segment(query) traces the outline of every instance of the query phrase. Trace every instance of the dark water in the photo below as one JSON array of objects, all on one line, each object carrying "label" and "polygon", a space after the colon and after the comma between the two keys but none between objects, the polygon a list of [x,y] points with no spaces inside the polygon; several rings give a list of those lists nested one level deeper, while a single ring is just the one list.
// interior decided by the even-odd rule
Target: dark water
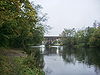
[{"label": "dark water", "polygon": [[48,48],[42,48],[42,53],[44,56],[43,55],[44,59],[44,64],[45,62],[44,70],[46,74],[47,75],[100,75],[100,50],[98,49],[87,49],[83,48],[77,49],[73,49],[65,47],[48,47],[50,48],[46,47]]}]

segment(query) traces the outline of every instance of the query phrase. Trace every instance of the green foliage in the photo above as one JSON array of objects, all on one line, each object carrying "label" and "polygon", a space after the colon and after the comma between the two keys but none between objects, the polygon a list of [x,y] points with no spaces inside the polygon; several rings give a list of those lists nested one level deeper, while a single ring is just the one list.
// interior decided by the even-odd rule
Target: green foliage
[{"label": "green foliage", "polygon": [[[26,49],[28,54],[29,53],[30,53],[27,49],[27,47],[30,45],[37,45],[41,44],[41,43],[43,39],[44,31],[44,27],[41,22],[46,17],[44,17],[40,19],[39,15],[39,11],[37,10],[39,10],[35,4],[32,4],[28,1],[30,0],[0,0],[0,47],[6,47],[17,48],[21,48],[25,49],[26,52]],[[18,60],[13,60],[8,57],[4,56],[0,56],[0,75],[44,75],[39,73],[42,73],[42,69],[41,71],[39,64],[39,61],[36,61],[39,59],[36,59],[37,57],[40,53],[38,52],[34,52],[34,54],[35,56],[31,57],[30,56],[24,59],[22,58],[18,58],[19,62],[15,62]],[[26,63],[30,62],[31,66],[33,64],[32,68],[28,65],[30,64],[24,64],[24,62]],[[38,66],[38,69],[37,67]]]},{"label": "green foliage", "polygon": [[30,4],[29,0],[1,0],[0,3],[0,15],[1,13],[0,18],[0,47],[10,47],[8,46],[12,47],[16,48],[14,47],[20,48],[20,47],[25,49],[27,45],[31,44],[34,45],[40,44],[42,41],[44,32],[44,28],[43,25],[38,25],[42,19],[40,21],[40,17],[38,15],[38,10],[36,9],[39,9],[35,7],[37,7],[34,3],[33,6]]},{"label": "green foliage", "polygon": [[[44,26],[41,24],[39,23],[46,17],[43,17],[43,19],[39,17],[37,7],[35,4],[31,5],[29,1],[30,0],[0,0],[0,47],[5,47],[18,48],[22,48],[26,50],[29,44],[30,45],[37,45],[41,44],[42,40],[43,40],[44,30]],[[44,74],[40,67],[40,63],[37,58],[37,57],[40,58],[39,54],[41,54],[38,52],[34,52],[34,56],[29,55],[27,58],[15,57],[17,58],[13,57],[13,58],[5,56],[0,56],[0,75],[44,75]],[[27,53],[31,53],[28,51],[27,49]]]},{"label": "green foliage", "polygon": [[61,35],[62,37],[62,41],[63,45],[65,45],[69,47],[73,47],[71,46],[75,45],[75,37],[74,37],[76,32],[74,28],[72,29],[64,29],[64,30]]},{"label": "green foliage", "polygon": [[[33,64],[37,63],[33,61],[36,61],[31,59],[34,59],[30,56],[29,56],[25,58],[17,58],[15,59],[16,63],[19,63],[19,66],[20,70],[19,69],[20,74],[17,75],[24,75],[22,74],[27,75],[27,74],[30,75],[44,75],[44,73],[40,67],[35,67],[38,66]],[[17,68],[18,68],[18,67],[17,66]],[[17,65],[18,65],[18,64],[17,64]]]},{"label": "green foliage", "polygon": [[100,27],[98,26],[97,25],[99,24],[96,25],[97,27],[88,27],[83,30],[79,30],[77,31],[73,29],[68,29],[70,30],[66,29],[64,30],[61,35],[63,38],[62,37],[62,42],[63,44],[68,46],[71,47],[100,47]]},{"label": "green foliage", "polygon": [[[24,57],[13,57],[11,60],[11,57],[4,56],[0,56],[0,75],[44,75],[44,73],[41,68],[38,67],[38,69],[35,64],[33,67],[34,62],[33,62],[27,61],[28,64],[30,62],[31,66],[31,68],[29,65],[24,63],[25,62],[27,62],[25,61],[29,59],[27,58],[31,59],[31,57],[26,58]],[[33,61],[35,60],[30,60]]]},{"label": "green foliage", "polygon": [[94,47],[92,46],[96,47],[100,47],[100,27],[98,27],[94,32],[92,36],[89,41],[90,45],[90,46]]}]

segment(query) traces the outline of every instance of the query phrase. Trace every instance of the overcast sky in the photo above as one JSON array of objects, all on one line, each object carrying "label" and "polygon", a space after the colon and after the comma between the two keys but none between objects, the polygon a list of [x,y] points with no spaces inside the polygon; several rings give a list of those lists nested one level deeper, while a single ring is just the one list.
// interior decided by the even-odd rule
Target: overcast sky
[{"label": "overcast sky", "polygon": [[29,0],[32,1],[36,2],[36,3],[41,5],[43,8],[42,10],[43,12],[48,14],[47,17],[48,15],[48,20],[47,24],[51,26],[52,28],[49,33],[49,34],[46,35],[59,35],[63,30],[65,28],[69,29],[70,28],[83,28],[88,26],[92,26],[92,25],[95,20],[100,21],[100,0]]}]

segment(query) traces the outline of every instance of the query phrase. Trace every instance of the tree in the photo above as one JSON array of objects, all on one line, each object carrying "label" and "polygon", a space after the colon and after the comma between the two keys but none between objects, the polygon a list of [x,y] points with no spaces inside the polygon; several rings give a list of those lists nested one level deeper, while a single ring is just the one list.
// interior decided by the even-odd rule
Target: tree
[{"label": "tree", "polygon": [[100,27],[98,27],[94,32],[89,41],[90,46],[95,47],[100,47]]},{"label": "tree", "polygon": [[71,47],[75,44],[75,40],[74,36],[76,32],[74,28],[72,29],[64,29],[64,30],[61,35],[62,37],[62,41],[63,45],[65,45]]},{"label": "tree", "polygon": [[100,30],[99,23],[94,23],[95,26],[93,27],[88,27],[82,30],[77,30],[77,32],[74,28],[72,29],[64,29],[64,30],[61,35],[63,38],[62,37],[62,42],[65,46],[66,45],[70,47],[74,46],[79,47],[89,47],[90,46],[99,47],[100,46],[99,42],[100,44],[99,40],[100,42],[100,37],[99,39],[100,35],[99,37],[100,33]]},{"label": "tree", "polygon": [[[3,47],[7,46],[14,47],[18,47],[18,48],[20,47],[25,48],[27,45],[32,43],[32,41],[35,45],[39,43],[40,43],[43,37],[44,32],[44,28],[43,25],[40,25],[40,21],[44,19],[44,18],[40,20],[40,17],[39,17],[37,9],[35,8],[36,6],[34,5],[33,7],[28,0],[1,0],[0,3],[0,23],[1,21],[0,28],[0,46],[4,46]],[[39,38],[38,39],[38,40],[35,39]]]}]

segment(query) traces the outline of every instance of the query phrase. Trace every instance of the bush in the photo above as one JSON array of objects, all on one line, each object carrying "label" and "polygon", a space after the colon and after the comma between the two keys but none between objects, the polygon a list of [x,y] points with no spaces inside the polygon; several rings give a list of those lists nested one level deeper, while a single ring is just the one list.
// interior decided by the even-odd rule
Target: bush
[{"label": "bush", "polygon": [[[0,75],[44,75],[44,73],[41,68],[38,67],[38,69],[34,64],[33,66],[34,63],[34,60],[32,60],[33,62],[31,62],[27,59],[30,58],[28,59],[33,59],[31,57],[25,58],[27,57],[10,57],[4,56],[0,56]],[[30,64],[25,64],[25,62],[28,63]],[[26,61],[27,60],[29,61]]]}]

